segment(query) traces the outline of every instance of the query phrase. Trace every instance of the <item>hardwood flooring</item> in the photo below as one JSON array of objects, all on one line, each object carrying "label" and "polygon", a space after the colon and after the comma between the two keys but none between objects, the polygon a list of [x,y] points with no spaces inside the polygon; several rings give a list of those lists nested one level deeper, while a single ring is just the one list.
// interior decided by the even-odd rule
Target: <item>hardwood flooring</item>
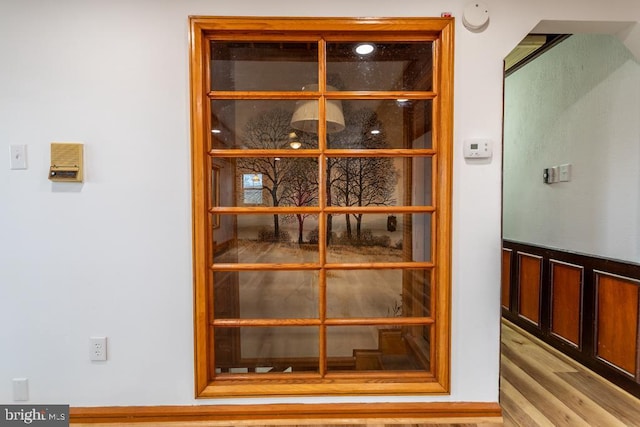
[{"label": "hardwood flooring", "polygon": [[640,426],[640,400],[631,395],[508,322],[503,320],[501,343],[502,347],[500,401],[503,412],[504,426],[596,426],[600,427],[629,426]]},{"label": "hardwood flooring", "polygon": [[[503,320],[501,342],[502,348],[500,401],[503,412],[504,426],[532,427],[539,426],[569,426],[614,427],[619,426],[640,427],[640,400],[622,390],[508,322]],[[96,427],[100,426],[117,427],[169,426],[202,427],[208,426],[229,427],[243,425],[257,427],[293,427],[311,425],[302,419],[288,424],[263,423],[256,421],[225,423],[198,422],[190,423],[168,423],[70,424],[76,427]],[[468,427],[498,425],[492,422],[472,424],[443,424],[446,420],[435,420],[431,424],[420,421],[399,423],[392,420],[373,421],[369,420],[347,420],[343,423],[337,423],[334,419],[325,424],[313,424],[322,427],[397,427],[445,426]]]}]

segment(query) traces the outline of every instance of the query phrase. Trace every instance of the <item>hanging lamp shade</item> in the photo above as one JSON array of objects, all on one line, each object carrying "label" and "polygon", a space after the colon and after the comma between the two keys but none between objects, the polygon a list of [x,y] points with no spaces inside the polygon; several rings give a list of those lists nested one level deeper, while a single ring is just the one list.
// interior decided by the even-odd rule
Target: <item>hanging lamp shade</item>
[{"label": "hanging lamp shade", "polygon": [[[319,117],[318,104],[318,100],[301,100],[297,101],[291,121],[291,126],[295,129],[310,133],[318,133],[318,123]],[[335,100],[326,100],[326,132],[330,134],[341,131],[345,128],[345,124],[341,101]],[[318,91],[318,84],[311,84],[303,87],[302,91]],[[331,86],[327,86],[328,92],[337,90]]]}]

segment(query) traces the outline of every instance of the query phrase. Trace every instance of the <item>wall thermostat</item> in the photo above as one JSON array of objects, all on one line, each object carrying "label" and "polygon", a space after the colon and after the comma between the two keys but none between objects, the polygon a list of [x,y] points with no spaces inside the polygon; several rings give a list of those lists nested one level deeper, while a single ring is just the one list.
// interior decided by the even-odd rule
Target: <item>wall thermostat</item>
[{"label": "wall thermostat", "polygon": [[469,139],[464,141],[464,157],[468,159],[479,159],[490,158],[492,155],[492,144],[490,140],[486,139]]}]

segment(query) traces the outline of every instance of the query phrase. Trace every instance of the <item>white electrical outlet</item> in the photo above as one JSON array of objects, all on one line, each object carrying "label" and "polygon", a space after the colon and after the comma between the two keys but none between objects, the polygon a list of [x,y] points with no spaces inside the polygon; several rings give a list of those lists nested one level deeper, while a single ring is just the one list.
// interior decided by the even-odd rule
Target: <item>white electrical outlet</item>
[{"label": "white electrical outlet", "polygon": [[107,361],[107,337],[90,337],[90,361]]},{"label": "white electrical outlet", "polygon": [[15,378],[12,380],[13,386],[13,401],[28,401],[28,378]]}]

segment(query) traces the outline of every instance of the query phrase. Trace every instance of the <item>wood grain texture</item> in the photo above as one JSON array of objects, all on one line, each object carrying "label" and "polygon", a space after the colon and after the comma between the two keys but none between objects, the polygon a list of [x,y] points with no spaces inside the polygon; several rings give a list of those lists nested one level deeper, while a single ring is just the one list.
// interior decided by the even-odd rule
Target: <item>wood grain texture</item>
[{"label": "wood grain texture", "polygon": [[511,273],[511,260],[513,251],[509,249],[502,249],[502,265],[501,288],[501,303],[503,307],[510,310],[510,295]]},{"label": "wood grain texture", "polygon": [[552,333],[568,341],[578,347],[580,346],[582,296],[583,282],[583,267],[551,261],[551,309],[552,313],[551,326]]},{"label": "wood grain texture", "polygon": [[638,341],[638,311],[640,291],[640,287],[636,281],[622,277],[597,273],[597,279],[596,346],[596,355],[623,370],[633,377],[637,377]]},{"label": "wood grain texture", "polygon": [[[194,258],[196,393],[198,397],[329,395],[398,394],[448,393],[450,385],[450,336],[451,230],[453,107],[454,20],[450,18],[324,18],[190,17],[191,44],[190,55],[191,73]],[[244,149],[209,144],[213,124],[211,100],[274,100],[319,99],[319,116],[323,116],[326,99],[395,99],[405,98],[430,100],[433,148],[373,149],[329,149],[326,142],[326,123],[321,119],[318,129],[318,145],[316,149],[295,151],[263,148]],[[327,182],[326,161],[329,154],[333,157],[432,157],[432,203],[420,206],[376,207],[331,206],[327,188],[320,191],[317,207],[263,207],[217,206],[210,195],[212,162],[222,158],[236,160],[249,157],[306,157],[318,160],[320,182]],[[352,212],[385,213],[391,211],[398,214],[431,213],[431,262],[416,262],[410,257],[401,262],[354,263],[348,262],[327,263],[324,239],[319,245],[319,263],[237,263],[215,259],[211,265],[210,242],[205,238],[216,223],[212,218],[245,214],[317,214],[320,218],[318,226],[320,235],[330,234],[326,215]],[[356,324],[399,325],[407,320],[380,318],[376,321],[367,318],[326,320],[326,273],[333,269],[346,270],[367,268],[432,269],[432,278],[439,288],[433,297],[429,317],[413,316],[411,322],[431,330],[429,353],[422,356],[429,361],[430,371],[389,375],[361,371],[344,378],[333,375],[326,369],[328,357],[326,331],[328,326]],[[419,90],[327,91],[326,42],[362,40],[363,34],[378,41],[399,42],[427,42],[433,45],[433,86]],[[318,46],[318,92],[234,90],[212,84],[210,40],[259,41],[280,42],[303,41]],[[265,270],[291,271],[300,270],[319,270],[319,318],[237,319],[217,316],[211,301],[219,298],[216,308],[226,305],[225,296],[231,294],[230,289],[208,287],[207,272],[232,272]],[[219,331],[224,327],[290,326],[305,325],[319,328],[319,381],[301,380],[295,374],[271,378],[253,375],[219,378],[213,375],[216,353],[229,361],[235,360],[231,337],[226,337]],[[210,334],[207,342],[207,330],[211,324],[216,332]],[[214,341],[222,337],[222,347]]]},{"label": "wood grain texture", "polygon": [[[504,240],[504,249],[541,258],[540,319],[536,324],[519,312],[519,279],[521,275],[519,257],[513,257],[511,265],[511,307],[502,307],[502,313],[505,318],[587,367],[597,372],[635,396],[640,397],[640,295],[636,292],[640,282],[640,264],[598,257],[551,248]],[[601,286],[598,291],[598,283],[602,277],[606,277]]]},{"label": "wood grain texture", "polygon": [[540,321],[540,294],[542,274],[542,257],[519,252],[518,251],[519,269],[518,283],[519,287],[519,315],[538,325]]},{"label": "wood grain texture", "polygon": [[509,322],[503,320],[501,344],[502,353],[501,366],[501,386],[500,397],[505,426],[640,426],[640,400],[621,389]]}]

